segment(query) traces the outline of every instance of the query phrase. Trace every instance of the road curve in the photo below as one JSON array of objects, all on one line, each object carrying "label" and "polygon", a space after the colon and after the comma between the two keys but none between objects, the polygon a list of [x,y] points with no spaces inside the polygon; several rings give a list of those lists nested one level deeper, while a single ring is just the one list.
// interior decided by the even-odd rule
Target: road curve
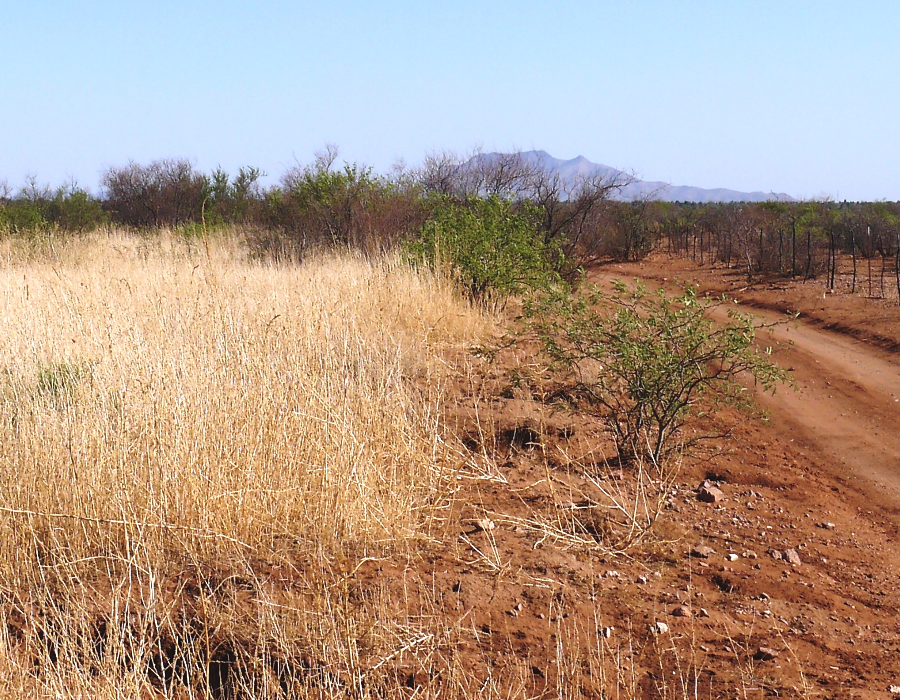
[{"label": "road curve", "polygon": [[[773,330],[771,339],[777,343],[773,357],[781,366],[790,369],[796,385],[796,391],[784,386],[774,395],[760,396],[759,401],[771,413],[774,430],[781,439],[793,439],[817,451],[838,478],[854,481],[855,489],[867,493],[881,505],[892,509],[900,507],[900,357],[847,336],[815,328],[799,321]],[[772,312],[742,308],[767,323],[784,317]],[[765,331],[760,338],[768,343]]]},{"label": "road curve", "polygon": [[[791,372],[797,390],[782,386],[774,395],[759,393],[758,402],[769,412],[773,440],[787,441],[809,453],[822,468],[863,496],[863,500],[900,515],[900,356],[838,333],[813,327],[800,319],[761,333],[759,337],[762,344],[774,346],[773,359]],[[785,320],[787,315],[737,304],[737,309],[756,317],[763,323]],[[603,284],[622,276],[595,270],[590,280]],[[713,320],[727,321],[727,308],[717,306],[712,313]]]}]

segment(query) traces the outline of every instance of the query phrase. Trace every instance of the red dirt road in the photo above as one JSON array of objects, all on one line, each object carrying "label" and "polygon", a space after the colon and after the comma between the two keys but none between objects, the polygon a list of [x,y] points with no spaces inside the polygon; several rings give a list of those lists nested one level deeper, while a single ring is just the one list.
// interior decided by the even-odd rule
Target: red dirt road
[{"label": "red dirt road", "polygon": [[[782,386],[774,396],[759,394],[759,402],[770,412],[773,431],[781,441],[794,442],[794,447],[814,453],[819,464],[858,494],[889,511],[900,513],[900,355],[843,333],[824,329],[821,323],[801,318],[760,334],[761,343],[773,346],[773,359],[791,372],[797,389]],[[593,278],[599,281],[628,275],[668,283],[671,270],[650,265],[630,265],[596,272]],[[771,304],[751,297],[748,303],[739,304],[737,309],[757,316],[762,324],[788,320],[787,314],[761,307]],[[718,307],[713,316],[719,320],[726,320],[726,308]],[[772,306],[798,308],[787,299]],[[701,276],[701,288],[710,286]]]},{"label": "red dirt road", "polygon": [[[725,470],[734,483],[781,484],[773,493],[772,510],[757,524],[770,523],[765,529],[789,534],[787,541],[801,543],[804,563],[797,579],[784,571],[778,579],[750,570],[740,580],[765,587],[787,619],[806,621],[798,626],[791,622],[791,635],[812,693],[826,697],[889,698],[888,687],[900,685],[900,591],[896,585],[900,562],[900,358],[900,309],[880,301],[847,294],[824,295],[818,283],[762,282],[751,286],[730,271],[696,267],[676,261],[651,261],[640,264],[609,267],[592,273],[592,280],[637,277],[674,287],[675,276],[699,285],[701,290],[739,298],[741,309],[768,323],[788,318],[783,311],[799,308],[802,317],[758,336],[762,345],[772,345],[775,361],[791,371],[797,390],[781,386],[775,395],[758,395],[770,416],[767,426],[749,425],[738,434]],[[734,502],[732,523],[755,516],[758,511]],[[741,543],[768,551],[769,535],[760,528],[758,543],[752,536]],[[726,515],[719,523],[733,543],[738,539]],[[734,615],[734,600],[723,601],[723,609]],[[712,521],[692,525],[708,533]],[[717,309],[715,317],[725,320],[725,308]],[[718,540],[707,534],[707,541],[714,545]]]},{"label": "red dirt road", "polygon": [[[773,425],[781,435],[805,448],[818,451],[835,476],[851,482],[855,490],[865,493],[880,505],[892,510],[900,506],[900,359],[895,355],[845,336],[815,328],[800,321],[777,329],[771,335],[780,344],[774,352],[778,363],[791,370],[797,389],[782,388],[773,396],[761,397],[760,402],[771,412]],[[753,310],[754,314],[769,322],[778,318],[776,313]]]},{"label": "red dirt road", "polygon": [[[893,698],[889,688],[900,683],[900,449],[900,355],[816,326],[816,320],[786,323],[760,342],[776,346],[775,359],[792,373],[798,390],[782,386],[774,396],[759,396],[771,415],[767,424],[726,407],[700,428],[733,432],[712,451],[686,455],[662,496],[664,506],[649,541],[621,555],[606,551],[594,515],[604,507],[599,488],[628,496],[634,474],[605,469],[605,458],[615,454],[601,418],[556,405],[554,385],[528,345],[511,348],[471,370],[467,358],[445,420],[472,453],[473,472],[462,475],[443,536],[411,560],[371,561],[353,571],[360,592],[382,585],[379,600],[394,601],[397,619],[435,619],[454,632],[452,654],[471,679],[522,689],[528,696],[617,697],[813,697],[870,700]],[[815,306],[844,304],[840,325],[892,348],[900,339],[871,333],[876,322],[864,312],[867,301],[823,298],[819,290]],[[800,308],[798,297],[815,289],[781,282],[777,293],[761,294],[743,309],[769,322],[785,317],[767,308]],[[639,277],[667,284],[674,274],[670,262],[594,270],[592,280]],[[427,664],[406,658],[396,671],[409,687],[428,686]],[[707,479],[718,483],[725,497],[714,504],[699,500],[696,487]]]}]

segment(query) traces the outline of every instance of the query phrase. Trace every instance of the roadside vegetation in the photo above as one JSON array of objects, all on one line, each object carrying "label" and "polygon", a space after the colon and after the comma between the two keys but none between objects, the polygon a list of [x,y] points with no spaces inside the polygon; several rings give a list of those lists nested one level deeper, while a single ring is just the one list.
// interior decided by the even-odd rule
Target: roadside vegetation
[{"label": "roadside vegetation", "polygon": [[[612,199],[623,182],[591,177],[573,185],[511,157],[463,159],[435,154],[418,170],[382,177],[358,165],[337,166],[331,149],[309,166],[293,168],[272,188],[261,187],[256,169],[203,174],[181,159],[109,169],[101,197],[75,187],[6,192],[0,205],[0,295],[5,322],[0,354],[0,692],[9,697],[293,698],[298,697],[695,697],[702,669],[690,644],[645,626],[614,643],[600,617],[567,619],[574,608],[548,572],[558,554],[573,552],[591,567],[610,556],[655,562],[666,539],[656,531],[693,444],[704,437],[709,406],[739,406],[748,379],[772,389],[786,377],[756,345],[756,325],[745,315],[710,321],[711,303],[688,287],[677,297],[619,283],[610,291],[585,284],[584,267],[602,259],[635,260],[654,251],[678,207]],[[527,579],[555,625],[553,648],[542,644],[533,662],[492,641],[497,592]],[[534,550],[534,569],[513,568],[500,540],[500,525]],[[516,458],[542,475],[500,500],[492,488],[512,489],[504,469]],[[488,622],[447,601],[462,596],[463,578],[487,598]],[[508,430],[481,408],[502,394],[516,401]],[[594,603],[599,595],[593,582],[582,591]],[[583,434],[571,444],[573,415]],[[522,603],[497,615],[517,617]]]},{"label": "roadside vegetation", "polygon": [[[665,471],[673,456],[681,456],[692,446],[713,436],[700,434],[687,437],[684,429],[717,402],[747,406],[741,395],[747,390],[738,380],[752,380],[768,392],[787,380],[787,373],[772,363],[770,351],[756,348],[758,325],[751,316],[727,308],[727,299],[712,300],[698,296],[695,289],[687,286],[680,295],[671,295],[662,289],[652,293],[639,281],[631,286],[617,280],[610,292],[594,286],[574,294],[565,292],[543,295],[526,305],[527,329],[538,337],[540,349],[552,368],[560,370],[566,378],[565,395],[574,408],[598,415],[614,438],[620,461],[645,460],[658,470]],[[709,316],[713,308],[725,306],[728,316],[716,322]]]}]

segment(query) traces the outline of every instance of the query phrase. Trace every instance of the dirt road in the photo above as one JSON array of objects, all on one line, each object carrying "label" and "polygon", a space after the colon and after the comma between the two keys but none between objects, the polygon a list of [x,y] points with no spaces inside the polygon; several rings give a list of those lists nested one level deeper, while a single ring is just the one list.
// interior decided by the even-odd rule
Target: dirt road
[{"label": "dirt road", "polygon": [[[760,401],[771,413],[773,426],[782,439],[795,440],[802,448],[817,451],[836,476],[873,498],[882,506],[892,509],[900,507],[900,357],[840,334],[812,328],[801,321],[775,329],[771,339],[777,343],[774,355],[777,362],[790,370],[796,384],[796,390],[784,387],[773,396],[760,397]],[[767,311],[749,310],[765,321],[775,321],[779,315]]]},{"label": "dirt road", "polygon": [[[836,332],[815,327],[800,319],[760,335],[762,342],[774,347],[774,359],[790,371],[797,388],[781,387],[774,396],[760,394],[759,401],[770,413],[774,435],[806,452],[824,469],[868,502],[900,515],[900,355]],[[632,275],[664,283],[662,276],[640,266],[624,267],[614,272],[598,271],[593,278],[597,281]],[[752,314],[765,323],[786,319],[786,314],[740,305],[740,310]],[[715,317],[726,320],[725,308],[715,311]]]}]

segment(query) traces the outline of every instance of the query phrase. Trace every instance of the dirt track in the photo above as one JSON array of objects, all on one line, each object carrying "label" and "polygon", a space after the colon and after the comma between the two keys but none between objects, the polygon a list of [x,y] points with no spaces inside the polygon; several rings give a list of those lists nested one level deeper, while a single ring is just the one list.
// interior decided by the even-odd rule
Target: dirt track
[{"label": "dirt track", "polygon": [[[767,425],[727,406],[699,428],[732,433],[709,451],[688,455],[679,466],[651,542],[621,556],[532,528],[528,523],[578,523],[576,532],[590,532],[592,487],[583,479],[614,450],[601,421],[591,413],[558,408],[529,346],[511,348],[477,373],[459,374],[458,401],[446,419],[476,455],[489,455],[490,474],[460,482],[458,513],[448,520],[449,538],[416,567],[371,563],[359,576],[396,582],[392,600],[425,600],[414,615],[432,615],[436,593],[454,626],[477,631],[461,641],[457,653],[476,674],[487,659],[497,668],[514,668],[513,660],[526,659],[528,693],[539,698],[561,677],[556,651],[561,641],[582,649],[633,649],[637,688],[622,697],[673,697],[667,678],[680,669],[698,684],[698,697],[811,697],[871,699],[890,698],[889,687],[900,683],[900,590],[897,585],[900,566],[900,430],[900,355],[815,326],[816,321],[785,324],[762,343],[776,345],[776,361],[792,371],[798,390],[782,387],[775,396],[760,397],[772,416]],[[666,284],[672,280],[673,268],[666,262],[592,270],[591,280],[638,277]],[[816,291],[813,287],[783,284],[757,305],[801,309],[796,297]],[[862,301],[839,320],[864,338],[876,337],[854,320],[887,327],[862,311]],[[697,486],[707,479],[719,483],[725,499],[711,504],[698,499]],[[578,681],[611,695],[612,685],[586,675]],[[671,633],[663,646],[649,629],[662,620]],[[600,472],[608,484],[628,484],[632,475]],[[770,322],[785,316],[747,305],[744,309]],[[817,308],[847,301],[820,296],[811,297]],[[708,547],[708,559],[692,554],[696,547]],[[762,648],[778,652],[769,661]]]},{"label": "dirt track", "polygon": [[[773,345],[775,361],[790,370],[796,384],[796,391],[784,386],[773,396],[760,394],[759,401],[771,414],[771,425],[776,436],[809,453],[821,467],[868,502],[900,515],[900,355],[842,333],[829,330],[802,318],[774,329],[771,336],[761,335],[762,343]],[[668,282],[671,269],[658,270],[648,265],[634,265],[596,273],[596,279],[621,277],[623,273]],[[767,323],[784,320],[786,315],[752,302],[739,307]],[[724,308],[715,312],[722,321],[726,318]]]},{"label": "dirt track", "polygon": [[[848,337],[814,328],[800,321],[773,331],[773,339],[779,343],[775,355],[779,364],[791,370],[798,389],[783,388],[774,395],[761,398],[761,402],[770,410],[775,430],[786,439],[795,441],[804,448],[817,451],[836,477],[852,481],[855,490],[865,493],[880,505],[893,510],[900,505],[900,362],[897,356]],[[753,310],[754,314],[769,322],[779,317],[771,312]]]}]

